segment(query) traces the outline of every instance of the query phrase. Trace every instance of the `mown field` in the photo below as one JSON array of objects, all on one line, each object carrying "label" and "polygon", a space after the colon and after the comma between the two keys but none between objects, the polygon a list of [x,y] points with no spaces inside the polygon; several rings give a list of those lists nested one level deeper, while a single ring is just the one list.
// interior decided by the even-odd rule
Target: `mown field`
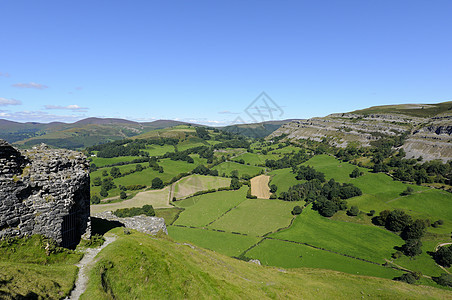
[{"label": "mown field", "polygon": [[237,170],[240,178],[243,175],[248,175],[253,177],[261,173],[264,168],[256,166],[241,164],[234,162],[228,162],[230,161],[219,164],[213,168],[213,169],[218,171],[219,175],[221,175],[225,174],[226,176],[230,176],[232,171]]}]

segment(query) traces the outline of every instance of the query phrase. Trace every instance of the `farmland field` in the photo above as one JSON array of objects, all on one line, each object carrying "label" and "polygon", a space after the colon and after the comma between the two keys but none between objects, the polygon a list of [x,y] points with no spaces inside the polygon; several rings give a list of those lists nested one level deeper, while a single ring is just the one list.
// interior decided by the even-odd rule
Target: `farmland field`
[{"label": "farmland field", "polygon": [[227,178],[219,177],[208,176],[198,175],[190,175],[192,176],[185,177],[180,180],[174,184],[174,192],[173,196],[177,199],[184,198],[195,193],[195,192],[212,189],[217,189],[221,187],[226,187],[230,185],[231,179]]},{"label": "farmland field", "polygon": [[233,170],[237,170],[239,173],[239,177],[240,177],[245,174],[253,177],[259,174],[264,168],[255,166],[251,166],[237,163],[233,162],[224,162],[214,167],[213,169],[218,170],[219,174],[222,175],[223,173],[229,176]]},{"label": "farmland field", "polygon": [[259,259],[262,264],[287,268],[296,268],[303,267],[329,269],[357,275],[376,276],[391,279],[402,274],[402,272],[393,269],[347,257],[330,252],[313,248],[309,246],[271,239],[267,239],[244,254],[250,258]]},{"label": "farmland field", "polygon": [[185,208],[185,211],[181,213],[179,217],[174,224],[179,225],[192,226],[197,227],[206,226],[220,217],[225,213],[245,200],[247,188],[243,186],[240,190],[234,191],[224,191],[192,197],[174,203],[177,207]]},{"label": "farmland field", "polygon": [[304,210],[295,220],[290,228],[271,235],[271,237],[278,239],[305,243],[330,250],[379,263],[384,263],[384,258],[390,258],[394,251],[393,246],[401,246],[404,242],[399,236],[386,230],[376,226],[337,221],[334,221],[321,216],[308,205]]},{"label": "farmland field", "polygon": [[173,226],[168,227],[168,232],[171,237],[178,241],[190,242],[202,247],[230,256],[238,256],[251,246],[258,242],[261,238],[240,235],[197,228],[192,228]]},{"label": "farmland field", "polygon": [[301,204],[297,202],[287,202],[279,200],[253,199],[248,199],[210,225],[211,228],[234,232],[238,232],[251,235],[260,236],[278,229],[289,225],[293,217],[291,213],[294,206]]}]

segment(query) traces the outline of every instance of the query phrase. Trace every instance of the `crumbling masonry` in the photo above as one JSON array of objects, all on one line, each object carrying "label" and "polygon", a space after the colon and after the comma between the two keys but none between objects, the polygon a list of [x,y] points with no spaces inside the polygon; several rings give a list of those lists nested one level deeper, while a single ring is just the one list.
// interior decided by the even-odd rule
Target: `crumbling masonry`
[{"label": "crumbling masonry", "polygon": [[62,149],[49,149],[44,145],[20,152],[6,142],[0,139],[0,239],[9,236],[22,236],[34,234],[40,234],[53,239],[61,246],[71,248],[75,247],[82,237],[89,238],[90,234],[89,165],[86,159],[81,153]]}]

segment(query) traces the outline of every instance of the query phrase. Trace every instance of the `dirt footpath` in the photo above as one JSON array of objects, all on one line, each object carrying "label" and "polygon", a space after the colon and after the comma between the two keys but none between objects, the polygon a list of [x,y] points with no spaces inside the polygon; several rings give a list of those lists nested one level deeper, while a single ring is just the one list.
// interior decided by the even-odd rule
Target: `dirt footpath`
[{"label": "dirt footpath", "polygon": [[270,195],[270,190],[268,185],[270,178],[270,176],[264,175],[260,175],[255,177],[250,180],[251,184],[251,194],[261,199],[269,199]]}]

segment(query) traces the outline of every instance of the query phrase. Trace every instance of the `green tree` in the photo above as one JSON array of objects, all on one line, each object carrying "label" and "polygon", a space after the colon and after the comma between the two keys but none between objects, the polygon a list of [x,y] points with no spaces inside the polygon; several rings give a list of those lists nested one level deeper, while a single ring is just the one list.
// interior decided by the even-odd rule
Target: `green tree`
[{"label": "green tree", "polygon": [[447,245],[449,246],[444,246],[439,248],[434,255],[434,257],[437,263],[445,267],[450,267],[452,264],[452,245]]},{"label": "green tree", "polygon": [[402,251],[406,256],[413,257],[421,254],[422,252],[422,242],[418,239],[408,239],[410,240],[406,240],[406,242],[402,247]]},{"label": "green tree", "polygon": [[230,188],[234,190],[238,190],[241,186],[240,182],[239,182],[238,178],[233,178],[231,179]]},{"label": "green tree", "polygon": [[386,220],[385,227],[389,230],[396,232],[403,230],[406,226],[411,224],[412,220],[411,216],[407,214],[404,211],[397,209],[390,212]]},{"label": "green tree", "polygon": [[301,207],[297,205],[297,206],[294,207],[291,213],[293,214],[291,215],[298,215],[302,213],[302,207]]},{"label": "green tree", "polygon": [[108,174],[107,170],[103,170],[102,175],[102,176],[106,177],[104,176],[108,176]]},{"label": "green tree", "polygon": [[120,199],[126,199],[127,198],[127,194],[123,191],[121,191],[120,195]]},{"label": "green tree", "polygon": [[100,203],[100,199],[98,195],[93,195],[91,198],[91,204],[98,204]]},{"label": "green tree", "polygon": [[406,226],[405,227],[402,233],[402,238],[406,240],[411,239],[418,239],[422,238],[424,234],[426,229],[426,225],[424,220],[418,219],[413,222],[413,223]]},{"label": "green tree", "polygon": [[100,192],[100,196],[105,197],[109,196],[108,195],[108,191],[102,187]]},{"label": "green tree", "polygon": [[410,195],[414,192],[414,189],[410,186],[409,186],[399,195],[403,196]]},{"label": "green tree", "polygon": [[239,177],[239,173],[238,170],[232,170],[231,173],[231,177],[234,178],[238,178]]},{"label": "green tree", "polygon": [[274,184],[273,183],[270,187],[270,191],[271,193],[275,193],[277,190],[277,186]]},{"label": "green tree", "polygon": [[121,176],[121,172],[120,172],[119,168],[115,167],[112,167],[110,171],[110,175],[114,178],[117,178]]},{"label": "green tree", "polygon": [[141,172],[143,170],[143,166],[141,164],[137,164],[136,167],[136,172]]},{"label": "green tree", "polygon": [[356,168],[348,175],[352,178],[356,178],[362,176],[364,173],[363,172],[358,169],[360,168]]},{"label": "green tree", "polygon": [[93,182],[94,186],[100,186],[102,183],[102,181],[100,177],[95,177],[94,179],[93,177]]},{"label": "green tree", "polygon": [[347,212],[348,215],[351,216],[357,216],[359,214],[359,210],[357,206],[351,206],[349,210]]},{"label": "green tree", "polygon": [[164,187],[163,181],[158,177],[155,177],[152,181],[152,185],[150,186],[154,189],[160,189]]},{"label": "green tree", "polygon": [[433,277],[432,279],[439,284],[443,286],[445,286],[452,287],[452,276],[451,274],[443,273],[438,277]]}]

